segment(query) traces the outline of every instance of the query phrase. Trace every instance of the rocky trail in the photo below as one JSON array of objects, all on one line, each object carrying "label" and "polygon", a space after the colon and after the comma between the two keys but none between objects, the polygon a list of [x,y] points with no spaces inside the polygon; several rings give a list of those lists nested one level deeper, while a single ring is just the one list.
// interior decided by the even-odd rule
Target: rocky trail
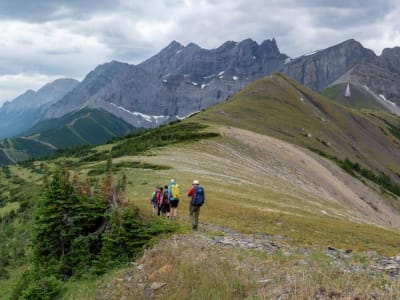
[{"label": "rocky trail", "polygon": [[[170,247],[174,249],[183,249],[184,245],[191,244],[195,251],[207,252],[206,248],[221,254],[225,248],[247,253],[254,252],[264,255],[270,256],[279,252],[282,257],[296,257],[292,264],[298,267],[310,265],[314,250],[311,250],[289,245],[286,238],[279,236],[271,236],[261,233],[245,234],[237,232],[229,228],[201,223],[199,230],[183,234],[176,234],[162,241],[151,249],[147,249],[142,257],[136,261],[131,263],[131,267],[104,287],[99,294],[98,299],[104,300],[119,299],[131,299],[132,295],[141,299],[164,299],[166,289],[169,283],[157,280],[161,275],[175,272],[169,263],[156,264],[154,260],[160,250]],[[380,255],[373,251],[358,253],[353,253],[351,249],[337,249],[333,247],[328,247],[321,252],[329,260],[332,267],[340,269],[342,273],[353,274],[381,274],[390,280],[381,288],[387,291],[398,285],[400,280],[400,254],[393,257],[387,257]],[[313,299],[364,299],[356,297],[346,298],[341,292],[331,291],[321,286],[314,295]],[[259,277],[255,284],[262,289],[269,288],[274,279],[269,277]],[[289,295],[290,290],[286,289],[278,299],[291,299]],[[386,299],[374,292],[370,299]],[[291,274],[287,274],[287,280],[294,280]],[[232,272],[239,270],[244,267],[239,265]],[[229,259],[229,257],[221,257],[222,260]],[[358,258],[357,263],[354,258]]]}]

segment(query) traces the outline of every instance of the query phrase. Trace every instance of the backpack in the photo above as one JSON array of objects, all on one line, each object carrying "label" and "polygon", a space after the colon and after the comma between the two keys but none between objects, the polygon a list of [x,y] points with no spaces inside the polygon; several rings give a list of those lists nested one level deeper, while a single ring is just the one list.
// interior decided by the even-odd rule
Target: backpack
[{"label": "backpack", "polygon": [[157,193],[155,190],[152,195],[151,202],[151,203],[155,204],[153,203],[157,203]]},{"label": "backpack", "polygon": [[157,203],[160,207],[162,200],[161,191],[157,191],[156,193],[156,197]]},{"label": "backpack", "polygon": [[191,204],[195,206],[202,206],[204,203],[205,198],[204,195],[204,191],[202,186],[194,186],[194,196]]},{"label": "backpack", "polygon": [[164,191],[162,201],[163,204],[169,204],[169,202],[168,191]]},{"label": "backpack", "polygon": [[175,184],[171,186],[171,194],[173,199],[178,199],[179,197],[180,192],[179,185],[177,184]]}]

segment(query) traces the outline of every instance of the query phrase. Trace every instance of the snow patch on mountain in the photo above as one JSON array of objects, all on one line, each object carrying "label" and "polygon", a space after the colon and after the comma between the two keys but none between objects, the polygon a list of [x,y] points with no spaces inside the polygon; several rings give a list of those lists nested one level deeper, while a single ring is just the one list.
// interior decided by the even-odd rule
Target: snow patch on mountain
[{"label": "snow patch on mountain", "polygon": [[379,94],[380,99],[381,98],[386,102],[394,106],[397,106],[396,103],[393,102],[387,99],[383,94]]},{"label": "snow patch on mountain", "polygon": [[154,122],[154,121],[158,124],[160,119],[166,119],[169,117],[167,116],[161,115],[157,116],[153,115],[148,115],[138,112],[133,112],[121,106],[119,106],[114,103],[109,103],[112,105],[117,108],[130,114],[134,116],[138,116],[149,122]]}]

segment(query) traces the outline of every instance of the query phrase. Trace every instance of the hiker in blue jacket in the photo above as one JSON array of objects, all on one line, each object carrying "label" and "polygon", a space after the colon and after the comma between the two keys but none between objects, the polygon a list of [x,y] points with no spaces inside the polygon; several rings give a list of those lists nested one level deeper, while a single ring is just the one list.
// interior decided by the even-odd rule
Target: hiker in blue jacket
[{"label": "hiker in blue jacket", "polygon": [[198,180],[194,180],[192,184],[192,187],[188,193],[188,197],[191,197],[190,205],[189,210],[189,214],[192,221],[192,228],[193,230],[197,230],[200,211],[200,207],[204,204],[205,200],[204,191],[203,187],[201,186]]}]

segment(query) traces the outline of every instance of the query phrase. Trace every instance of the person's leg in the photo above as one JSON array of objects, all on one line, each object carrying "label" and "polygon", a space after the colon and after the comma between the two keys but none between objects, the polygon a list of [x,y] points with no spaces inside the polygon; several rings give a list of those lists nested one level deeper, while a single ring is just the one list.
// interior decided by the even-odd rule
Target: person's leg
[{"label": "person's leg", "polygon": [[191,221],[192,227],[193,229],[194,223],[194,211],[195,207],[191,205],[190,204],[189,211],[189,216]]},{"label": "person's leg", "polygon": [[195,207],[194,215],[194,219],[193,228],[196,229],[197,229],[198,225],[199,215],[200,211],[200,207],[198,206],[199,207]]},{"label": "person's leg", "polygon": [[167,205],[166,209],[167,207],[166,214],[167,218],[170,219],[170,215],[171,205],[169,204],[167,204]]},{"label": "person's leg", "polygon": [[179,198],[176,202],[175,213],[175,218],[177,221],[178,217],[178,212]]}]

